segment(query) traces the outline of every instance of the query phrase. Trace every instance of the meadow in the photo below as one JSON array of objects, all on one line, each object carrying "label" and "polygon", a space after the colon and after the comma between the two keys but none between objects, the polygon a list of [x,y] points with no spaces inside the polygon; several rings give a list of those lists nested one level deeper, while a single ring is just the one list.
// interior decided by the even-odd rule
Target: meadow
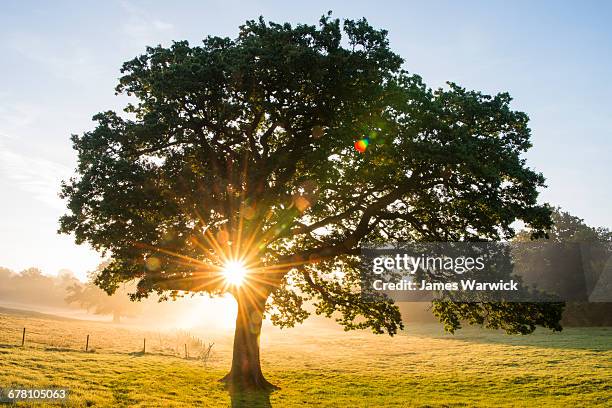
[{"label": "meadow", "polygon": [[[612,328],[569,328],[560,333],[541,331],[529,336],[513,336],[472,328],[465,329],[454,335],[444,334],[438,325],[409,325],[405,332],[393,338],[361,332],[348,332],[309,324],[287,331],[265,326],[261,340],[263,369],[267,379],[282,388],[269,394],[230,395],[218,381],[230,366],[232,333],[228,331],[209,332],[201,328],[190,331],[159,331],[4,309],[0,309],[0,387],[66,387],[70,389],[69,406],[206,407],[287,407],[310,406],[339,407],[439,407],[490,406],[515,407],[612,406]],[[27,330],[25,346],[21,346],[23,326]],[[85,352],[85,338],[90,334],[89,352]],[[211,352],[205,359],[202,353],[213,343]],[[146,337],[146,354],[141,352]],[[185,344],[189,355],[185,356]],[[47,403],[35,406],[51,406]]]}]

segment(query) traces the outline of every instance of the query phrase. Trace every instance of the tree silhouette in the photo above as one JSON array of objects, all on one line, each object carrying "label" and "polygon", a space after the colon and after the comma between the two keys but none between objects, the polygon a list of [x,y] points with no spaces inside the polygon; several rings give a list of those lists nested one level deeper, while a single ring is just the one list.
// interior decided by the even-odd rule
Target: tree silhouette
[{"label": "tree silhouette", "polygon": [[[549,263],[542,269],[550,273],[554,272],[560,282],[572,288],[580,288],[587,292],[587,282],[583,262],[588,261],[592,268],[602,274],[600,279],[605,280],[603,271],[610,258],[610,243],[612,243],[612,231],[604,227],[592,227],[586,224],[584,220],[558,208],[554,208],[551,216],[553,223],[551,227],[547,232],[548,238],[532,242],[530,238],[530,231],[522,230],[515,235],[514,242],[530,242],[533,247],[516,251],[518,265],[537,282],[538,268],[543,260]],[[562,324],[572,326],[606,326],[612,324],[612,303],[597,301],[571,301],[566,303],[563,313]],[[564,245],[567,253],[578,252],[586,250],[592,250],[568,260],[558,254],[548,259],[543,255],[547,244],[554,247]],[[566,276],[562,276],[561,271],[566,272]]]},{"label": "tree silhouette", "polygon": [[124,286],[115,290],[113,294],[106,293],[93,283],[97,275],[108,266],[108,262],[104,262],[98,266],[96,271],[89,273],[89,282],[84,284],[78,282],[74,283],[66,288],[67,294],[64,300],[69,304],[77,304],[81,307],[98,315],[113,315],[113,323],[120,323],[121,317],[128,317],[135,316],[141,309],[140,305],[131,301],[128,287]]},{"label": "tree silhouette", "polygon": [[[224,381],[240,389],[272,387],[261,373],[258,341],[265,311],[278,326],[292,326],[309,316],[303,305],[313,301],[317,313],[336,318],[346,329],[365,328],[392,335],[403,327],[398,308],[385,296],[373,301],[359,296],[359,256],[362,243],[390,240],[431,241],[496,239],[513,236],[512,223],[519,218],[540,234],[550,223],[548,207],[536,204],[537,189],[545,179],[526,167],[522,154],[531,146],[527,115],[511,110],[509,94],[489,96],[449,83],[448,89],[429,90],[418,76],[402,71],[403,60],[389,49],[386,31],[373,29],[365,19],[341,21],[322,16],[318,26],[268,23],[261,19],[244,23],[237,38],[207,37],[199,47],[180,40],[171,46],[147,48],[146,53],[124,64],[116,91],[133,97],[123,116],[111,111],[96,114],[97,128],[71,139],[78,154],[77,176],[64,183],[62,196],[68,200],[68,213],[61,218],[61,233],[74,233],[77,243],[86,242],[112,259],[98,276],[95,283],[112,294],[121,282],[138,278],[137,299],[154,292],[172,295],[173,291],[203,291],[215,294],[231,292],[238,304],[232,366]],[[530,313],[505,305],[492,310],[486,305],[473,305],[468,312],[473,316],[498,316],[499,320],[526,319],[548,327],[558,327],[555,313]],[[242,262],[248,271],[240,286],[225,278],[225,266]],[[439,313],[442,320],[463,315],[460,305],[449,305]]]},{"label": "tree silhouette", "polygon": [[29,268],[17,273],[5,268],[0,267],[0,301],[6,303],[32,306],[33,305],[48,307],[60,308],[65,306],[64,298],[66,293],[66,288],[75,283],[79,282],[72,272],[66,270],[62,270],[56,275],[44,275],[41,270],[34,268]]},{"label": "tree silhouette", "polygon": [[[604,227],[591,227],[586,224],[584,220],[558,208],[554,208],[551,215],[552,225],[547,231],[547,239],[551,242],[559,243],[570,242],[576,243],[587,242],[608,242],[612,241],[612,231]],[[527,229],[523,229],[516,234],[514,241],[519,242],[529,242],[531,239],[531,232]]]},{"label": "tree silhouette", "polygon": [[64,301],[70,304],[77,304],[81,307],[98,315],[112,315],[114,323],[120,323],[121,317],[126,317],[135,316],[139,310],[139,305],[131,301],[126,291],[122,290],[118,290],[111,296],[92,283],[83,284],[75,283],[67,288],[68,293]]}]

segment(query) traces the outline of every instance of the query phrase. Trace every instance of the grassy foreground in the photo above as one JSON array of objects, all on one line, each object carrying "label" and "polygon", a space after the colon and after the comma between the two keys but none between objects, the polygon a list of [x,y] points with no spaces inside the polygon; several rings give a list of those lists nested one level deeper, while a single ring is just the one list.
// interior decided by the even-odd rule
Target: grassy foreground
[{"label": "grassy foreground", "polygon": [[[558,335],[542,331],[530,336],[511,336],[468,329],[454,336],[444,335],[436,326],[422,326],[394,338],[308,327],[280,332],[266,327],[262,339],[262,358],[266,377],[282,389],[267,395],[230,396],[217,380],[223,376],[230,362],[231,338],[227,333],[209,334],[206,340],[215,341],[213,356],[205,363],[200,359],[182,357],[170,344],[177,335],[156,333],[87,321],[51,319],[35,315],[6,314],[0,311],[0,387],[68,387],[71,392],[69,406],[209,406],[282,407],[315,406],[339,407],[480,406],[610,406],[612,390],[612,328],[568,329]],[[85,333],[92,333],[93,353],[78,351]],[[33,328],[25,348],[20,347],[22,326]],[[143,335],[151,339],[151,354],[140,354]]]}]

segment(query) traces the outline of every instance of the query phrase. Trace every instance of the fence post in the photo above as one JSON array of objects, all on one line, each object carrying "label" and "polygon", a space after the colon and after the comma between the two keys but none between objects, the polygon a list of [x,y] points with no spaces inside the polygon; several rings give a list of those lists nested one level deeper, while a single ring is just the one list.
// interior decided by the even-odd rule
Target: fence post
[{"label": "fence post", "polygon": [[24,347],[25,341],[26,329],[24,326],[23,330],[22,339],[22,345],[20,346]]},{"label": "fence post", "polygon": [[89,339],[89,334],[87,335],[86,344],[85,350],[87,353],[88,349]]},{"label": "fence post", "polygon": [[187,345],[187,344],[184,345],[185,351],[185,356],[186,360],[188,358]]},{"label": "fence post", "polygon": [[146,338],[144,338],[143,341],[143,354],[147,353],[146,352]]}]

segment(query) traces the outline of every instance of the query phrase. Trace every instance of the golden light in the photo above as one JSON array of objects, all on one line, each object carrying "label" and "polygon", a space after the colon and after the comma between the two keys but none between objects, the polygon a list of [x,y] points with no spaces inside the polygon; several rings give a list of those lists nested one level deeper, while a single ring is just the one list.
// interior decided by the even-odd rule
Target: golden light
[{"label": "golden light", "polygon": [[231,285],[236,286],[240,286],[244,279],[247,274],[247,270],[243,263],[239,261],[229,261],[224,265],[223,271],[224,279]]}]

